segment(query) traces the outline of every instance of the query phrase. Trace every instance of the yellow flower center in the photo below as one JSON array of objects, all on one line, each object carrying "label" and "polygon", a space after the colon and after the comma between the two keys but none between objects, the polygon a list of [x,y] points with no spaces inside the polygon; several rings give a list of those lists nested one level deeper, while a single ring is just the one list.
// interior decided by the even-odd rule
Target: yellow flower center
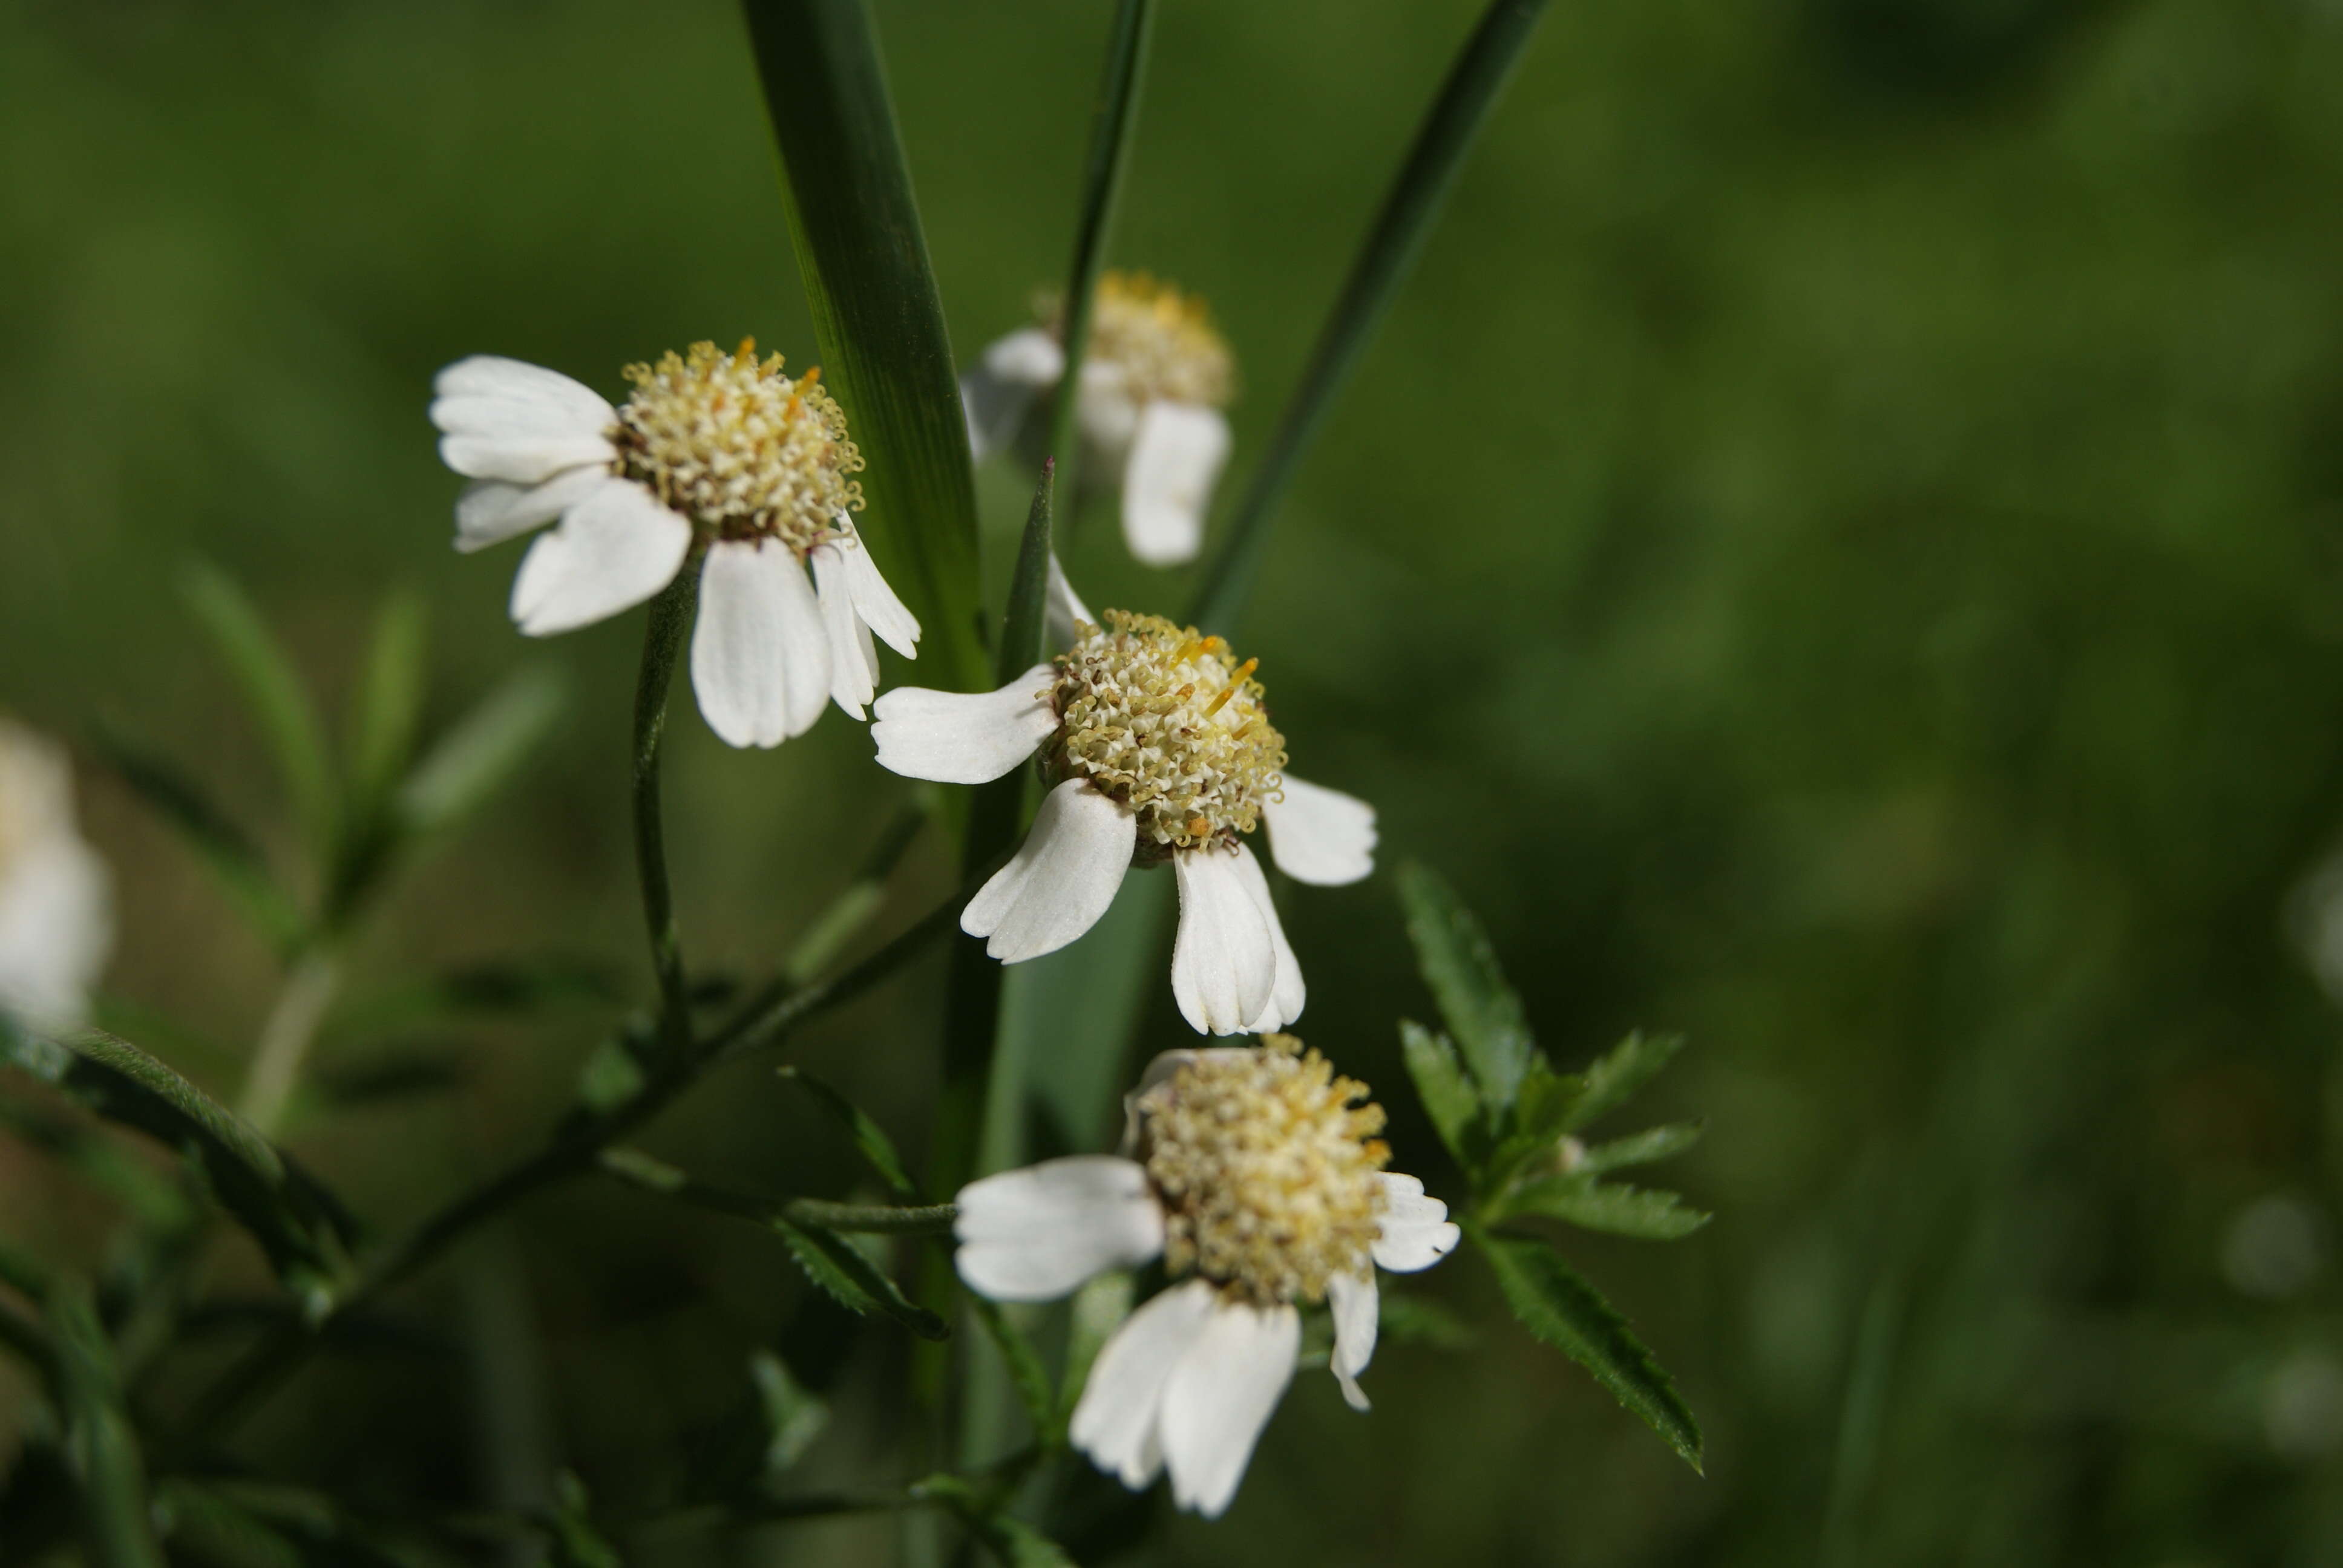
[{"label": "yellow flower center", "polygon": [[819,386],[819,367],[796,380],[783,374],[781,356],[757,360],[753,339],[744,339],[737,351],[726,355],[709,342],[695,343],[685,357],[669,351],[656,365],[633,365],[624,372],[636,389],[620,408],[610,438],[619,450],[618,471],[649,486],[664,503],[728,540],[777,538],[801,555],[839,532],[838,518],[864,505],[860,485],[847,477],[864,467],[837,402]]},{"label": "yellow flower center", "polygon": [[[1144,273],[1107,272],[1101,277],[1095,296],[1086,364],[1111,367],[1119,376],[1123,392],[1134,402],[1165,399],[1217,407],[1227,405],[1233,394],[1234,365],[1230,347],[1213,325],[1204,302]],[[1041,324],[1061,333],[1061,304],[1051,298],[1043,302]]]},{"label": "yellow flower center", "polygon": [[1267,1035],[1259,1049],[1223,1049],[1201,1053],[1138,1100],[1140,1155],[1166,1214],[1166,1265],[1174,1277],[1192,1271],[1218,1285],[1226,1296],[1259,1306],[1322,1300],[1332,1277],[1365,1271],[1378,1233],[1383,1196],[1377,1177],[1390,1153],[1379,1136],[1386,1119],[1362,1082],[1334,1075],[1330,1063],[1290,1035]]},{"label": "yellow flower center", "polygon": [[1258,660],[1235,664],[1226,642],[1159,618],[1108,609],[1105,628],[1084,625],[1076,646],[1059,658],[1053,700],[1061,722],[1052,759],[1059,778],[1080,777],[1133,811],[1139,820],[1139,856],[1151,859],[1252,831],[1262,802],[1277,792],[1286,756],[1282,736],[1269,723],[1261,684],[1251,678]]}]

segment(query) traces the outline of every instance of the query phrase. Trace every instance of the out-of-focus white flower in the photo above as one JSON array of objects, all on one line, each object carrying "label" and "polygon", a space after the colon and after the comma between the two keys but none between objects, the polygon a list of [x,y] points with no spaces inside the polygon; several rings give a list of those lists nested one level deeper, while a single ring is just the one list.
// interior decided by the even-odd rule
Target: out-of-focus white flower
[{"label": "out-of-focus white flower", "polygon": [[1329,1303],[1334,1333],[1331,1367],[1352,1407],[1369,1408],[1357,1380],[1372,1360],[1380,1316],[1374,1268],[1410,1272],[1429,1267],[1455,1247],[1460,1231],[1416,1179],[1384,1171],[1383,1114],[1359,1084],[1288,1036],[1270,1036],[1262,1046],[1166,1052],[1152,1063],[1128,1104],[1125,1157],[1068,1157],[982,1179],[958,1194],[956,1268],[968,1287],[997,1302],[1040,1302],[1069,1294],[1092,1275],[1162,1258],[1174,1283],[1132,1313],[1101,1349],[1071,1422],[1072,1442],[1131,1489],[1143,1488],[1168,1467],[1176,1503],[1209,1517],[1231,1503],[1258,1438],[1292,1375],[1301,1332],[1297,1304]]},{"label": "out-of-focus white flower", "polygon": [[920,627],[880,575],[851,519],[863,499],[852,475],[863,466],[838,404],[820,387],[818,368],[794,380],[746,340],[730,355],[708,343],[625,371],[635,390],[618,407],[566,375],[511,359],[482,356],[458,361],[439,373],[430,410],[444,462],[473,480],[457,502],[457,548],[475,551],[552,523],[525,555],[512,591],[510,613],[523,633],[539,637],[578,628],[647,600],[665,588],[698,550],[704,553],[689,667],[703,717],[729,745],[769,747],[808,730],[830,700],[860,719],[879,676],[872,634],[913,658]]},{"label": "out-of-focus white flower", "polygon": [[1348,884],[1370,874],[1376,839],[1374,810],[1362,800],[1286,774],[1284,739],[1269,722],[1254,659],[1237,664],[1225,641],[1157,618],[1109,609],[1101,622],[1076,598],[1052,562],[1051,624],[1071,648],[993,692],[970,695],[899,687],[877,700],[872,733],[880,764],[910,778],[973,785],[1004,776],[1038,751],[1054,782],[1021,848],[969,903],[960,923],[1003,963],[1035,959],[1076,940],[1108,910],[1129,868],[1172,864],[1182,906],[1171,974],[1176,1000],[1192,1028],[1213,1034],[1274,1031],[1299,1018],[1306,989],[1257,861],[1242,839],[1265,821],[1275,863],[1296,880],[1321,885]]},{"label": "out-of-focus white flower", "polygon": [[112,947],[113,927],[109,873],[103,860],[80,834],[75,821],[69,762],[61,748],[43,736],[0,717],[0,1008],[35,1025],[59,1029],[79,1023],[86,1014],[89,993]]},{"label": "out-of-focus white flower", "polygon": [[[1192,560],[1201,550],[1205,514],[1232,440],[1222,410],[1233,393],[1233,359],[1201,300],[1144,275],[1109,271],[1100,279],[1083,360],[1076,417],[1086,458],[1120,482],[1124,538],[1134,557],[1149,565],[1168,566]],[[1011,446],[1043,393],[1055,387],[1064,372],[1060,302],[1045,297],[1036,313],[1039,322],[990,344],[960,385],[972,448],[979,458]]]},{"label": "out-of-focus white flower", "polygon": [[2325,1268],[2328,1249],[2327,1220],[2320,1210],[2298,1195],[2280,1192],[2263,1195],[2239,1209],[2226,1230],[2220,1251],[2221,1270],[2229,1283],[2241,1293],[2270,1301],[2295,1296],[2313,1283]]}]

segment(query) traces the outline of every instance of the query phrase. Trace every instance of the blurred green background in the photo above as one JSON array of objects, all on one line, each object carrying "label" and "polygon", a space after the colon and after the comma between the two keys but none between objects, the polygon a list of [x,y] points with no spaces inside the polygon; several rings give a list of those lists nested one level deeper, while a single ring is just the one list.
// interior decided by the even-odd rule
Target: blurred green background
[{"label": "blurred green background", "polygon": [[[1423,1282],[1483,1328],[1471,1352],[1389,1348],[1364,1419],[1304,1375],[1219,1525],[1160,1513],[1144,1540],[1083,1558],[1151,1563],[2305,1564],[2343,1562],[2343,1299],[2330,1253],[2343,1144],[2335,1014],[2298,950],[2321,927],[2305,886],[2343,807],[2343,6],[2335,0],[1650,0],[1556,5],[1282,519],[1245,634],[1303,771],[1379,804],[1387,849],[1443,867],[1485,915],[1550,1051],[1573,1065],[1638,1023],[1694,1038],[1649,1108],[1710,1124],[1673,1179],[1718,1221],[1675,1247],[1574,1237],[1569,1253],[1634,1320],[1707,1426],[1709,1474],[1696,1478],[1578,1371],[1513,1328],[1473,1259]],[[287,845],[265,759],[176,593],[191,556],[234,572],[338,703],[386,586],[411,584],[430,605],[435,716],[535,658],[572,678],[570,719],[521,785],[397,894],[356,990],[487,955],[587,953],[640,972],[622,770],[635,619],[528,647],[502,614],[517,551],[459,559],[424,407],[435,367],[477,350],[546,362],[613,392],[618,366],[707,336],[814,357],[754,79],[728,4],[11,0],[0,15],[0,703],[70,736],[102,716],[178,756]],[[884,1400],[901,1336],[849,1327],[756,1231],[588,1184],[538,1201],[407,1298],[442,1352],[329,1358],[267,1405],[237,1452],[362,1500],[491,1498],[501,1452],[571,1463],[615,1510],[673,1486],[681,1436],[722,1413],[750,1348],[776,1343],[841,1406],[806,1475],[842,1483],[892,1462]],[[1478,7],[1468,0],[1167,0],[1114,261],[1170,276],[1210,298],[1242,362],[1233,481],[1242,481],[1419,111]],[[895,94],[956,346],[970,357],[1062,274],[1103,5],[880,0]],[[840,719],[773,754],[729,753],[685,709],[673,728],[669,834],[690,950],[710,967],[769,970],[908,794]],[[407,1219],[550,1123],[601,1020],[469,1032],[462,1091],[300,1125],[290,1142],[373,1218]],[[109,988],[200,1037],[149,1042],[207,1084],[230,1087],[274,978],[189,859],[94,767],[84,809],[120,879],[123,934]],[[1393,1020],[1427,1014],[1383,877],[1288,901],[1312,995],[1300,1031],[1394,1105],[1396,1163],[1455,1195],[1398,1067]],[[645,1141],[710,1174],[784,1192],[836,1177],[836,1136],[758,1061],[704,1087]],[[920,1146],[941,965],[930,963],[797,1050]],[[95,1258],[106,1213],[7,1147],[0,1198],[12,1231]],[[725,1549],[735,1564],[886,1561],[887,1523],[775,1528]],[[1091,601],[1176,609],[1190,586],[1129,565],[1101,516],[1069,552]],[[897,877],[881,926],[908,922],[950,881],[932,839]],[[982,475],[996,567],[1026,480]],[[1152,987],[1142,1049],[1190,1038]],[[226,1248],[214,1289],[256,1292],[263,1276]]]}]

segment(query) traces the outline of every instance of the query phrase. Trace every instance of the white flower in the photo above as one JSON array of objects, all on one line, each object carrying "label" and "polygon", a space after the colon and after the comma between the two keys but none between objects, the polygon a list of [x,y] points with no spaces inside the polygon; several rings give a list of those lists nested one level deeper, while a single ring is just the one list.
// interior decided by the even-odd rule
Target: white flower
[{"label": "white flower", "polygon": [[1353,1409],[1369,1408],[1357,1380],[1372,1358],[1379,1319],[1374,1268],[1407,1272],[1427,1268],[1455,1247],[1460,1231],[1415,1178],[1384,1172],[1383,1115],[1358,1081],[1333,1077],[1326,1060],[1288,1036],[1270,1036],[1262,1049],[1216,1048],[1159,1056],[1130,1101],[1124,1157],[1073,1156],[982,1179],[958,1194],[956,1268],[968,1287],[998,1302],[1038,1302],[1068,1294],[1091,1275],[1162,1258],[1175,1282],[1122,1322],[1098,1355],[1071,1422],[1071,1441],[1101,1467],[1138,1490],[1168,1466],[1177,1503],[1214,1517],[1232,1501],[1256,1441],[1292,1377],[1301,1333],[1297,1303],[1328,1302],[1335,1332],[1331,1368]]},{"label": "white flower", "polygon": [[[1109,271],[1099,280],[1075,418],[1087,453],[1101,470],[1119,476],[1124,537],[1134,557],[1149,565],[1170,566],[1192,560],[1201,549],[1205,512],[1232,440],[1222,409],[1232,397],[1232,356],[1199,299],[1145,276]],[[1041,322],[995,341],[960,383],[972,450],[978,458],[1012,445],[1040,394],[1056,386],[1064,371],[1057,301],[1048,300],[1038,313]]]},{"label": "white flower", "polygon": [[708,343],[625,371],[635,390],[619,407],[558,371],[486,355],[460,360],[438,373],[430,413],[447,465],[473,480],[457,502],[457,548],[470,552],[555,523],[531,545],[514,583],[509,610],[523,633],[539,637],[578,628],[651,598],[704,551],[689,666],[701,710],[711,729],[730,745],[769,747],[807,731],[830,699],[859,720],[879,676],[872,634],[913,658],[920,627],[880,576],[849,515],[863,505],[859,484],[848,477],[863,466],[837,403],[819,385],[819,369],[792,380],[777,355],[759,363],[750,339],[730,355]]},{"label": "white flower", "polygon": [[113,930],[109,876],[105,863],[81,835],[75,823],[69,764],[61,748],[32,731],[0,718],[0,1007],[35,1025],[63,1029],[81,1022],[87,1011],[88,995],[111,948]]},{"label": "white flower", "polygon": [[1071,943],[1102,916],[1131,866],[1172,865],[1182,905],[1171,979],[1182,1016],[1201,1033],[1266,1032],[1299,1017],[1306,990],[1258,862],[1242,839],[1265,821],[1277,866],[1299,881],[1326,886],[1356,881],[1373,870],[1375,812],[1362,800],[1285,774],[1284,739],[1268,720],[1252,659],[1236,665],[1225,642],[1158,618],[1110,610],[1099,624],[1051,564],[1051,624],[1070,650],[990,693],[961,694],[899,687],[877,700],[872,734],[880,764],[907,777],[970,785],[1002,777],[1038,751],[1053,780],[1021,848],[967,905],[960,924],[1001,962],[1029,960]]}]

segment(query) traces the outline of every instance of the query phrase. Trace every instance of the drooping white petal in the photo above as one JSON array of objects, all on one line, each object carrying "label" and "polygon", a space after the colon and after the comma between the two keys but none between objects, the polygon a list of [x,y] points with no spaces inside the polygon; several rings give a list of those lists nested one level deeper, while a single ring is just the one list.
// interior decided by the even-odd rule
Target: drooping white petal
[{"label": "drooping white petal", "polygon": [[1220,1515],[1232,1500],[1255,1443],[1291,1379],[1300,1340],[1299,1315],[1290,1304],[1263,1309],[1216,1301],[1212,1314],[1175,1367],[1162,1397],[1161,1445],[1176,1503],[1209,1518]]},{"label": "drooping white petal", "polygon": [[1132,1313],[1108,1340],[1093,1364],[1068,1429],[1072,1443],[1096,1464],[1134,1490],[1150,1484],[1164,1462],[1160,1430],[1165,1386],[1213,1314],[1218,1300],[1214,1288],[1200,1279],[1161,1292]]},{"label": "drooping white petal", "polygon": [[880,765],[906,777],[949,783],[979,784],[1001,777],[1030,757],[1056,729],[1059,722],[1050,697],[1056,675],[1053,667],[1042,663],[992,692],[970,694],[898,687],[880,697],[873,707],[872,735]]},{"label": "drooping white petal", "polygon": [[1101,624],[1074,591],[1053,549],[1049,560],[1046,597],[1046,629],[1053,646],[1069,647],[1078,639],[1080,624],[1097,626]]},{"label": "drooping white petal", "polygon": [[1281,798],[1272,797],[1262,807],[1272,857],[1280,869],[1299,881],[1319,886],[1338,886],[1358,881],[1372,872],[1378,837],[1375,809],[1359,799],[1286,774],[1282,780]]},{"label": "drooping white petal", "polygon": [[1071,779],[1055,787],[1042,802],[1023,844],[967,905],[960,924],[970,936],[988,937],[987,954],[1003,962],[1019,962],[1059,950],[1079,938],[1105,913],[1129,869],[1136,840],[1136,819],[1127,809],[1091,788],[1085,779]]},{"label": "drooping white petal", "polygon": [[962,1189],[957,1197],[955,1267],[968,1287],[996,1302],[1041,1302],[1065,1296],[1095,1273],[1141,1265],[1162,1251],[1164,1218],[1141,1164],[1113,1156],[1085,1155],[1060,1159],[985,1178]]},{"label": "drooping white petal", "polygon": [[1128,376],[1119,364],[1097,355],[1085,359],[1081,375],[1081,391],[1076,412],[1081,439],[1107,469],[1119,471],[1127,460],[1142,411],[1141,405],[1131,396]]},{"label": "drooping white petal", "polygon": [[614,422],[617,415],[609,403],[590,388],[560,372],[508,357],[479,354],[453,363],[439,371],[434,380],[435,399],[451,402],[478,398],[542,406],[566,416],[570,423],[601,430]]},{"label": "drooping white petal", "polygon": [[921,629],[919,622],[887,582],[854,526],[842,513],[837,520],[848,539],[833,544],[847,569],[846,581],[857,614],[873,633],[901,657],[915,659]]},{"label": "drooping white petal", "polygon": [[450,469],[468,477],[500,480],[527,486],[539,483],[569,467],[609,464],[616,452],[599,434],[519,433],[505,435],[451,435],[443,437],[438,447],[443,461]]},{"label": "drooping white petal", "polygon": [[1040,390],[1054,384],[1063,373],[1063,352],[1054,338],[1042,328],[1030,327],[1011,334],[989,346],[976,367],[961,377],[960,389],[973,457],[980,460],[1009,446]]},{"label": "drooping white petal", "polygon": [[68,821],[11,850],[0,877],[0,1013],[10,1013],[38,1028],[66,1030],[84,1021],[88,999],[112,946],[114,925],[110,872],[106,863]]},{"label": "drooping white petal", "polygon": [[819,717],[831,692],[830,647],[819,602],[796,554],[778,542],[720,541],[709,548],[700,580],[700,604],[690,648],[691,677],[703,717],[719,737],[735,747],[770,747],[807,730]]},{"label": "drooping white petal", "polygon": [[605,484],[623,484],[604,467],[591,466],[566,469],[532,487],[491,479],[476,480],[466,487],[456,503],[457,550],[468,553],[490,547],[555,520]]},{"label": "drooping white petal", "polygon": [[1267,925],[1275,956],[1275,976],[1270,997],[1263,1009],[1247,1026],[1247,1033],[1265,1033],[1282,1030],[1298,1019],[1306,1000],[1306,988],[1297,958],[1284,932],[1264,874],[1248,845],[1239,844],[1234,850],[1234,872],[1243,882]]},{"label": "drooping white petal", "polygon": [[1375,1264],[1394,1272],[1413,1272],[1430,1267],[1454,1249],[1462,1236],[1458,1225],[1447,1221],[1447,1205],[1425,1193],[1420,1179],[1389,1171],[1379,1173],[1384,1199],[1379,1237],[1371,1249]]},{"label": "drooping white petal", "polygon": [[586,626],[649,598],[672,579],[693,541],[691,526],[639,484],[622,481],[598,487],[532,544],[517,574],[510,601],[511,618],[528,636],[548,636]]},{"label": "drooping white petal", "polygon": [[1244,1031],[1272,1001],[1278,976],[1277,940],[1236,860],[1242,847],[1234,853],[1213,848],[1180,850],[1172,856],[1181,905],[1172,970],[1172,989],[1183,1017],[1200,1032],[1228,1034]]},{"label": "drooping white petal", "polygon": [[860,721],[875,693],[880,670],[869,628],[856,612],[846,579],[847,568],[840,547],[834,541],[817,546],[809,558],[830,649],[830,697],[842,709]]},{"label": "drooping white petal", "polygon": [[1139,418],[1123,477],[1122,522],[1126,541],[1135,558],[1152,566],[1172,566],[1193,559],[1200,551],[1212,489],[1231,447],[1227,421],[1217,410],[1197,405],[1159,400],[1149,403]]},{"label": "drooping white petal", "polygon": [[1328,1281],[1328,1299],[1335,1338],[1329,1365],[1352,1409],[1365,1412],[1371,1404],[1356,1380],[1371,1362],[1379,1330],[1379,1293],[1371,1266],[1356,1275],[1337,1274]]}]

